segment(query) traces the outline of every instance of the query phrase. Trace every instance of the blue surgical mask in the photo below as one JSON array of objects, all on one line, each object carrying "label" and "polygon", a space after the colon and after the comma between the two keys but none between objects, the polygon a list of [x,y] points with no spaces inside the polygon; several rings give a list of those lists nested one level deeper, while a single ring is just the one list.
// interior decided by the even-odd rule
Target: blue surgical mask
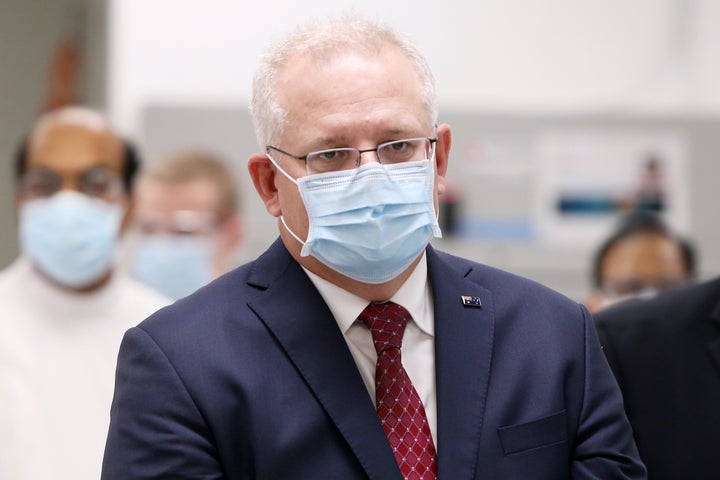
[{"label": "blue surgical mask", "polygon": [[365,164],[355,169],[310,175],[295,180],[278,166],[279,170],[298,186],[308,215],[309,223],[308,237],[304,242],[288,226],[281,216],[282,225],[303,245],[301,255],[314,257],[337,272],[362,283],[377,284],[389,281],[404,271],[423,251],[433,236],[441,237],[434,206],[434,159],[383,166],[376,162]]},{"label": "blue surgical mask", "polygon": [[212,279],[212,261],[213,245],[210,239],[200,236],[191,236],[185,237],[169,235],[155,235],[141,238],[134,251],[132,262],[132,273],[137,279],[170,298],[174,300],[188,295],[207,283]]},{"label": "blue surgical mask", "polygon": [[123,210],[119,204],[112,203],[70,190],[63,190],[49,197],[26,201],[20,208],[19,221],[20,244],[23,252],[43,274],[62,285],[73,288],[80,288],[88,286],[99,280],[111,269],[120,228]]}]

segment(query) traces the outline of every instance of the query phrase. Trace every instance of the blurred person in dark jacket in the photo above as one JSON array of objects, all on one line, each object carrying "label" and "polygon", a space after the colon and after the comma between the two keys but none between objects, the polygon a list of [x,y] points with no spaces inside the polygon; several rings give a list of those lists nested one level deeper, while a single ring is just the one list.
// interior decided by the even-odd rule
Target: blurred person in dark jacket
[{"label": "blurred person in dark jacket", "polygon": [[662,291],[685,284],[695,279],[695,251],[690,242],[673,232],[657,214],[647,211],[639,210],[622,217],[619,224],[598,249],[593,261],[592,272],[593,289],[587,299],[586,306],[593,313],[618,302],[636,297],[649,298]]},{"label": "blurred person in dark jacket", "polygon": [[607,309],[595,315],[601,343],[622,391],[627,414],[630,420],[641,457],[646,464],[650,480],[675,480],[679,479],[714,480],[720,478],[720,356],[720,277],[700,284],[687,285],[661,294],[650,300],[636,299]]}]

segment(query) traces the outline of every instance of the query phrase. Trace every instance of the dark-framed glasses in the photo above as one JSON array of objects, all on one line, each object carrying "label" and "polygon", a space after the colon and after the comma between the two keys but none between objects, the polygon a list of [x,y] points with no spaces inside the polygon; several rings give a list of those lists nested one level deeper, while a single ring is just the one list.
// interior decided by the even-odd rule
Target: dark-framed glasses
[{"label": "dark-framed glasses", "polygon": [[23,173],[21,177],[19,186],[21,195],[27,199],[50,197],[61,190],[65,183],[69,181],[73,188],[77,191],[92,197],[108,200],[115,200],[122,192],[122,181],[119,175],[110,168],[102,166],[96,166],[83,171],[73,176],[64,176],[52,170],[45,168],[33,168]]},{"label": "dark-framed glasses", "polygon": [[428,159],[432,157],[434,146],[437,138],[419,137],[392,141],[383,143],[372,149],[360,150],[352,147],[336,148],[310,152],[303,156],[297,156],[271,145],[266,146],[266,153],[269,157],[273,150],[296,159],[305,161],[308,174],[313,174],[355,169],[360,165],[362,153],[375,151],[380,164],[388,165]]}]

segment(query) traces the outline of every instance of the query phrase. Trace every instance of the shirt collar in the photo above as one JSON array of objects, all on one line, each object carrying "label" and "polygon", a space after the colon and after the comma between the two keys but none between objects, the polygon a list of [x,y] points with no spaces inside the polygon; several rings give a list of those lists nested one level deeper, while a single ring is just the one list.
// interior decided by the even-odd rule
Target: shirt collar
[{"label": "shirt collar", "polygon": [[[425,252],[409,277],[390,300],[406,308],[419,328],[428,335],[434,336],[433,307],[427,275],[427,262]],[[302,267],[325,301],[344,335],[368,304],[368,301],[343,289]]]}]

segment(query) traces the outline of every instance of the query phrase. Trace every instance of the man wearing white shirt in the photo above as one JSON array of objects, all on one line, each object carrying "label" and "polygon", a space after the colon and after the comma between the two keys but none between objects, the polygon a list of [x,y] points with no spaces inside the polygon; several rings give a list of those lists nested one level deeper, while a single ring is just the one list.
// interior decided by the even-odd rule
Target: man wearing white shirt
[{"label": "man wearing white shirt", "polygon": [[169,301],[116,270],[114,262],[115,246],[121,231],[137,161],[129,145],[123,142],[98,113],[83,108],[65,108],[41,117],[20,150],[16,163],[17,197],[21,256],[0,274],[0,478],[18,480],[94,480],[99,477],[112,397],[116,358],[123,332]]}]

